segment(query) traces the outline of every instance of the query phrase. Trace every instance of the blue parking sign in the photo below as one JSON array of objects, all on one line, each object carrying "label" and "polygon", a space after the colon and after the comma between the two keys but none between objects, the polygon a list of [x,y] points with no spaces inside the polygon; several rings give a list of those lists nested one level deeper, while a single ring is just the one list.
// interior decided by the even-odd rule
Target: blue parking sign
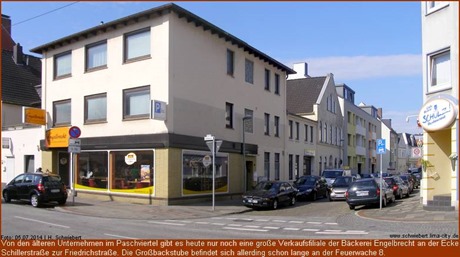
[{"label": "blue parking sign", "polygon": [[377,154],[385,154],[386,152],[386,144],[385,139],[378,139],[377,142]]}]

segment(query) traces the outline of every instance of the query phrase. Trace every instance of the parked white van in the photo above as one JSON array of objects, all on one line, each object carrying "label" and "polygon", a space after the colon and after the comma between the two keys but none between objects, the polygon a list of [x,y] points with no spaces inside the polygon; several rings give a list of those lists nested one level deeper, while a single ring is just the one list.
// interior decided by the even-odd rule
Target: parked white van
[{"label": "parked white van", "polygon": [[351,170],[335,169],[327,169],[322,172],[322,176],[325,177],[326,180],[328,185],[329,185],[330,187],[337,177],[342,176],[351,176]]}]

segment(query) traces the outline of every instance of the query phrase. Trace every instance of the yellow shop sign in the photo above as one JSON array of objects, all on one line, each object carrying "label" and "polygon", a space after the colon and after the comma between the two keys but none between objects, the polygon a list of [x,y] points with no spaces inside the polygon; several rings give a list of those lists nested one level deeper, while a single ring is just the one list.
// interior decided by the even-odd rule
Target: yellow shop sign
[{"label": "yellow shop sign", "polygon": [[49,148],[55,148],[68,147],[69,139],[69,127],[63,127],[61,128],[56,128],[50,129],[46,131],[45,139],[46,147]]},{"label": "yellow shop sign", "polygon": [[28,124],[46,125],[46,110],[37,108],[23,107],[23,123]]}]

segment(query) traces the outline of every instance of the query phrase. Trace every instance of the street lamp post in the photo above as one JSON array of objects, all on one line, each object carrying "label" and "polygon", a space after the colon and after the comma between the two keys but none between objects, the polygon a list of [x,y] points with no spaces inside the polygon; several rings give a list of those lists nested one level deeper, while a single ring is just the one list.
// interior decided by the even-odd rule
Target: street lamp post
[{"label": "street lamp post", "polygon": [[246,160],[245,156],[246,156],[245,137],[245,120],[250,120],[254,117],[250,116],[244,116],[242,119],[242,148],[243,162],[242,160],[243,169],[242,167],[243,173],[243,192],[246,192],[247,188],[247,173]]}]

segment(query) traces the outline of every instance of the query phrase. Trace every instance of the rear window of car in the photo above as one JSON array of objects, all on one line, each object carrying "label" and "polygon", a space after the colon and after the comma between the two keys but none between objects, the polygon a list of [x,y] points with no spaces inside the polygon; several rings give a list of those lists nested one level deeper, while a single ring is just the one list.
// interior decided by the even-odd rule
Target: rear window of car
[{"label": "rear window of car", "polygon": [[352,184],[353,188],[354,186],[359,187],[374,187],[375,184],[374,183],[372,180],[367,180],[363,181],[357,180],[359,181],[356,181]]},{"label": "rear window of car", "polygon": [[44,176],[43,178],[43,182],[60,182],[61,180],[62,179],[58,176]]},{"label": "rear window of car", "polygon": [[336,170],[327,170],[323,171],[323,176],[326,178],[335,178],[339,176],[342,176],[343,172],[344,171]]}]

